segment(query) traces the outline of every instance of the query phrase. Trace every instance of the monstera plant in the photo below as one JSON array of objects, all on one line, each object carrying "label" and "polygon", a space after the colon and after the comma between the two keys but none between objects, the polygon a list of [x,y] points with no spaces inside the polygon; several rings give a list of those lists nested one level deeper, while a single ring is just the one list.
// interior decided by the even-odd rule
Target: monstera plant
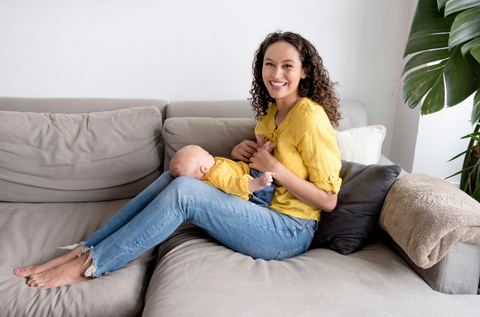
[{"label": "monstera plant", "polygon": [[475,93],[471,118],[471,122],[474,127],[474,132],[464,137],[471,139],[467,150],[452,159],[464,156],[463,170],[449,177],[462,173],[460,188],[479,201],[480,197],[479,175],[480,137],[479,129],[480,107],[480,0],[418,0],[418,2],[405,51],[404,57],[411,56],[403,69],[403,98],[410,108],[414,108],[420,105],[422,115],[429,114],[440,111],[445,107],[455,106]]}]

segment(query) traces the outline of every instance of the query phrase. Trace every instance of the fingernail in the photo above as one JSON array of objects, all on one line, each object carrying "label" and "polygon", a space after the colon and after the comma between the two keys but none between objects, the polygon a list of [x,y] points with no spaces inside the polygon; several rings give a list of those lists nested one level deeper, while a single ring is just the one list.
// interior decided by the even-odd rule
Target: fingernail
[{"label": "fingernail", "polygon": [[21,271],[19,269],[15,269],[14,272],[17,273]]}]

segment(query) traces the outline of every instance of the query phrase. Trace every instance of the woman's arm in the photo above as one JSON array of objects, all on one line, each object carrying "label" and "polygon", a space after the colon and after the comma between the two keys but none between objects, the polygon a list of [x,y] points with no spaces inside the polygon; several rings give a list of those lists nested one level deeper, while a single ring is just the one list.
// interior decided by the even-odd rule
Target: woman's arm
[{"label": "woman's arm", "polygon": [[258,152],[254,153],[250,159],[251,163],[249,166],[260,171],[269,171],[275,173],[274,178],[279,181],[282,185],[296,197],[306,203],[327,212],[333,211],[337,203],[337,195],[332,192],[334,191],[325,191],[316,187],[316,185],[309,181],[302,179],[282,165],[276,158],[263,149],[259,147]]}]

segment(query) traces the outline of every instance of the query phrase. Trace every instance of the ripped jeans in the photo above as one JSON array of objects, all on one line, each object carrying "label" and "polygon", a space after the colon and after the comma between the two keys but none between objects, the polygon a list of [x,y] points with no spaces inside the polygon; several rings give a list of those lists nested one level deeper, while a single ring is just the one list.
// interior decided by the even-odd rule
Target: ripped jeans
[{"label": "ripped jeans", "polygon": [[317,222],[313,220],[304,220],[281,214],[274,210],[256,205],[233,195],[229,195],[201,181],[187,177],[173,178],[169,172],[165,172],[153,183],[128,203],[115,215],[91,236],[80,243],[83,247],[82,254],[90,251],[90,257],[93,261],[85,274],[88,277],[97,277],[103,274],[117,270],[146,251],[162,242],[172,234],[177,227],[185,221],[192,223],[204,229],[208,234],[228,247],[251,257],[268,260],[289,258],[303,253],[308,249],[312,241]]}]

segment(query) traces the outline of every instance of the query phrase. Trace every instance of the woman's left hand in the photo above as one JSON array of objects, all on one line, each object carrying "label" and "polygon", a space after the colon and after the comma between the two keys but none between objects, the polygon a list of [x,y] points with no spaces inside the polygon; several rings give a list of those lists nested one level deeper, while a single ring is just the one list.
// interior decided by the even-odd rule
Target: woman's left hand
[{"label": "woman's left hand", "polygon": [[254,153],[250,160],[251,163],[249,165],[250,168],[253,168],[262,172],[275,172],[276,168],[277,167],[279,163],[277,159],[265,149],[261,148],[258,148],[256,153]]},{"label": "woman's left hand", "polygon": [[296,197],[306,203],[328,212],[332,211],[335,207],[337,203],[337,195],[330,191],[326,191],[315,186],[316,185],[308,180],[302,179],[287,168],[282,164],[272,155],[268,153],[268,151],[262,148],[258,148],[256,153],[251,157],[249,167],[256,169],[262,172],[273,172],[277,185],[280,184]]}]

